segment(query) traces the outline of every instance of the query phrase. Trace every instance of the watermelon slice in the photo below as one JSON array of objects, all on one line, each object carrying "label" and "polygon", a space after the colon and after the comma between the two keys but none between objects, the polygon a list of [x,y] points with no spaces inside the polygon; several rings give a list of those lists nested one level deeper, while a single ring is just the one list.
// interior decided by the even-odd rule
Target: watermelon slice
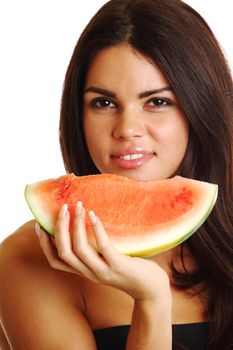
[{"label": "watermelon slice", "polygon": [[[83,205],[87,211],[92,210],[99,216],[116,249],[126,255],[148,257],[176,246],[192,235],[203,223],[207,218],[215,204],[218,191],[217,185],[176,176],[170,179],[151,181],[140,181],[117,175],[109,174],[92,175],[78,177],[73,174],[69,174],[55,179],[50,179],[26,186],[25,193],[26,200],[34,216],[39,223],[49,234],[54,235],[54,228],[60,207],[66,202],[68,204],[71,217],[70,232],[72,232],[73,222],[75,211],[75,205],[78,200],[83,202]],[[95,246],[95,242],[90,222],[87,214],[86,225],[87,233],[89,242]]]}]

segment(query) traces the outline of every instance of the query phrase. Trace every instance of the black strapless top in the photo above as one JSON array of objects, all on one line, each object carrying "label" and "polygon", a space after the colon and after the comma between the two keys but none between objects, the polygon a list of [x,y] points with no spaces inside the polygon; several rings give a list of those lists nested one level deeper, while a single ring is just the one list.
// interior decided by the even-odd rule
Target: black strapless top
[{"label": "black strapless top", "polygon": [[[205,343],[208,337],[209,333],[209,325],[206,321],[201,323],[180,324],[172,326],[173,342],[172,350],[181,350],[185,349],[190,350],[205,350]],[[93,331],[97,346],[97,350],[125,350],[127,337],[128,336],[130,325],[124,325],[95,330]]]}]

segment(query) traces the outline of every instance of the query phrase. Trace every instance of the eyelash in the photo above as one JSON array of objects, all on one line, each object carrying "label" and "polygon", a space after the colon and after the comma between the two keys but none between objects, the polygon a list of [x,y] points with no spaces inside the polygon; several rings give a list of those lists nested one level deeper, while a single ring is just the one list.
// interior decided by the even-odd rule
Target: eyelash
[{"label": "eyelash", "polygon": [[[92,108],[98,109],[99,110],[104,109],[102,110],[111,109],[118,108],[118,107],[115,102],[110,99],[102,97],[100,97],[92,100],[90,104]],[[147,101],[146,100],[146,105],[150,107],[158,109],[159,108],[163,108],[168,107],[174,104],[175,103],[171,100],[167,98],[154,97]],[[152,105],[150,104],[153,103]]]},{"label": "eyelash", "polygon": [[[102,98],[96,98],[92,100],[90,104],[91,106],[92,107],[98,109],[104,109],[115,108],[116,104],[114,102],[109,99],[101,97]],[[107,101],[108,105],[106,105],[98,106],[99,103],[106,103]],[[112,104],[114,105],[114,107],[110,107],[109,105]]]},{"label": "eyelash", "polygon": [[170,106],[174,104],[173,101],[167,98],[163,98],[155,97],[157,98],[153,98],[148,101],[147,100],[147,104],[151,104],[149,103],[154,102],[156,103],[152,105],[154,106],[152,107],[161,108]]}]

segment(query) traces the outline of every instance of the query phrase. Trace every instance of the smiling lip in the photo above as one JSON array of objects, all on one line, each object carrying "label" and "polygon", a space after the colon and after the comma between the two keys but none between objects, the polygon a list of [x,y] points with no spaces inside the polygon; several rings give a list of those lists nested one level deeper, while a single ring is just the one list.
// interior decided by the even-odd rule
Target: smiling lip
[{"label": "smiling lip", "polygon": [[140,167],[146,163],[152,158],[156,155],[152,152],[147,151],[140,149],[130,149],[128,150],[124,150],[124,151],[113,154],[111,157],[117,166],[122,169],[135,169]]}]

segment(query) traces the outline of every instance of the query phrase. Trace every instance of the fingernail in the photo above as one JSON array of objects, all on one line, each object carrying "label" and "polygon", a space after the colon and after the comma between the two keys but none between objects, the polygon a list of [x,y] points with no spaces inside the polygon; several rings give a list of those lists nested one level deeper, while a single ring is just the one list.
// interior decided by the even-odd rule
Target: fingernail
[{"label": "fingernail", "polygon": [[79,217],[81,215],[82,211],[82,202],[80,201],[78,201],[76,205],[76,213]]},{"label": "fingernail", "polygon": [[63,204],[60,211],[59,216],[60,219],[65,219],[67,213],[68,207],[68,205],[67,204]]},{"label": "fingernail", "polygon": [[89,215],[91,223],[94,225],[96,224],[96,217],[93,211],[89,211]]},{"label": "fingernail", "polygon": [[35,225],[35,231],[38,237],[40,237],[42,233],[41,228],[40,230],[40,226],[37,222]]}]

